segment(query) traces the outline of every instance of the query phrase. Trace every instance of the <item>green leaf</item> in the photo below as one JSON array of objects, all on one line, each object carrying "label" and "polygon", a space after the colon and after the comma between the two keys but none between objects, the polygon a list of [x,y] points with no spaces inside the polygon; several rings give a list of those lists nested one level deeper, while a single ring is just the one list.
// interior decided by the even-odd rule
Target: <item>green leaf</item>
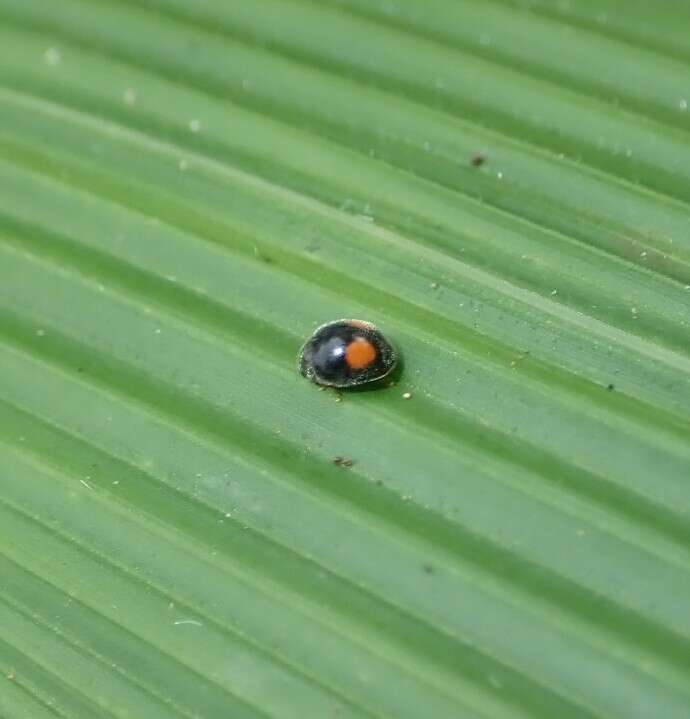
[{"label": "green leaf", "polygon": [[[281,718],[686,719],[690,714],[690,238],[689,9],[676,2],[456,0],[195,0],[0,0],[0,718]],[[337,394],[309,384],[296,370],[297,350],[316,325],[342,316],[372,320],[401,348],[405,366],[398,383],[378,391]]]}]

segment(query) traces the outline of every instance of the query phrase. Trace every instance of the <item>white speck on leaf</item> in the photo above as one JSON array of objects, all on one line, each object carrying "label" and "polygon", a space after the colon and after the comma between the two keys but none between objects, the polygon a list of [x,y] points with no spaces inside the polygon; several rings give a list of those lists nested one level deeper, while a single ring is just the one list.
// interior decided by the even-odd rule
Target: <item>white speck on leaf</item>
[{"label": "white speck on leaf", "polygon": [[56,48],[52,47],[45,50],[43,57],[46,64],[52,66],[56,66],[60,64],[62,60],[62,53]]}]

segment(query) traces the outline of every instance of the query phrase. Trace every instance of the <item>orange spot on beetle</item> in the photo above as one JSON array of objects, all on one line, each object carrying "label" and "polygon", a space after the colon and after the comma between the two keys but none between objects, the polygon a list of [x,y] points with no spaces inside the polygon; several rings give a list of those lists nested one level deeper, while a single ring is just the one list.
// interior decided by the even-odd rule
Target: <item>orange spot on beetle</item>
[{"label": "orange spot on beetle", "polygon": [[377,351],[373,344],[366,339],[362,338],[356,338],[346,347],[345,358],[347,363],[350,368],[356,370],[365,368],[374,362],[377,355]]}]

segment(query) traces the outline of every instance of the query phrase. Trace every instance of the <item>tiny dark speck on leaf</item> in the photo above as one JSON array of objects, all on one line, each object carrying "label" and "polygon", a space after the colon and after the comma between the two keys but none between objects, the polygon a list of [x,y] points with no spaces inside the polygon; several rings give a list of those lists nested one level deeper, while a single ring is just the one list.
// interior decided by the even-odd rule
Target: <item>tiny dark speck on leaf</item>
[{"label": "tiny dark speck on leaf", "polygon": [[273,259],[264,253],[256,246],[254,246],[254,254],[256,258],[267,264],[271,264],[275,261]]},{"label": "tiny dark speck on leaf", "polygon": [[616,388],[615,387],[613,383],[611,383],[607,385],[607,390],[612,391]]},{"label": "tiny dark speck on leaf", "polygon": [[77,370],[78,373],[82,373],[84,371],[83,367],[78,367]]},{"label": "tiny dark speck on leaf", "polygon": [[434,572],[434,567],[430,564],[427,563],[423,565],[423,569],[425,573],[430,574]]},{"label": "tiny dark speck on leaf", "polygon": [[485,155],[481,153],[475,153],[471,158],[470,162],[472,166],[476,167],[480,167],[485,163],[487,159]]},{"label": "tiny dark speck on leaf", "polygon": [[337,456],[332,459],[334,465],[345,467],[351,467],[354,463],[352,459],[345,457],[341,456]]}]

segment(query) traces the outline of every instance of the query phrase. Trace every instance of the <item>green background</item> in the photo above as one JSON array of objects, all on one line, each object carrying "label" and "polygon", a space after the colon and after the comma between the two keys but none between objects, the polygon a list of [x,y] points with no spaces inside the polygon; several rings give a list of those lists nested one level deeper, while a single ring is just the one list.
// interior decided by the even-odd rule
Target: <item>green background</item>
[{"label": "green background", "polygon": [[[686,719],[690,714],[690,107],[690,6],[680,2],[453,0],[59,0],[0,0],[0,719],[99,718]],[[295,371],[298,348],[315,326],[341,316],[373,320],[402,349],[406,370],[389,389],[338,396],[309,384]]]}]

